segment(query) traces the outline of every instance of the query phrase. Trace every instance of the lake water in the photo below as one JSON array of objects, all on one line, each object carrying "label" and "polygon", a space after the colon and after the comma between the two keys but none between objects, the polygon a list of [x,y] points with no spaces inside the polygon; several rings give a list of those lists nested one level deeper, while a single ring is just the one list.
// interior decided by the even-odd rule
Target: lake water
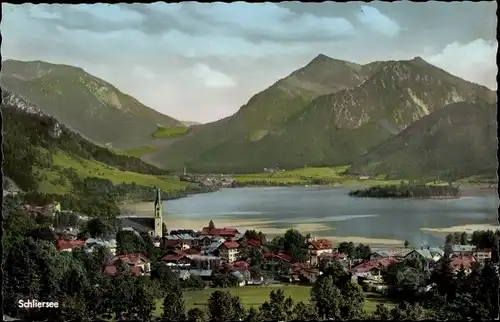
[{"label": "lake water", "polygon": [[302,224],[320,224],[325,228],[316,236],[357,236],[362,237],[407,240],[416,245],[429,244],[443,244],[443,234],[421,230],[421,228],[444,228],[455,226],[474,224],[496,224],[499,203],[497,195],[468,196],[458,199],[438,200],[353,198],[347,195],[350,189],[346,188],[300,187],[273,187],[271,188],[249,188],[223,189],[214,193],[193,195],[186,198],[169,201],[165,205],[165,221],[170,216],[190,220],[213,220],[217,225],[217,219],[256,221],[271,221],[266,225],[276,228],[288,228]]}]

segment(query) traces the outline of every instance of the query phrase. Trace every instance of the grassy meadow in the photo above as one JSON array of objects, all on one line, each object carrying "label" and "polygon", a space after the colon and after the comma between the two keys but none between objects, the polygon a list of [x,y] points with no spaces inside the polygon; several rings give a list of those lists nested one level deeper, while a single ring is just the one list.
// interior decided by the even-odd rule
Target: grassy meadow
[{"label": "grassy meadow", "polygon": [[166,138],[170,138],[180,136],[187,134],[190,130],[190,127],[182,126],[169,127],[165,126],[158,126],[157,130],[152,134],[153,138],[158,139]]},{"label": "grassy meadow", "polygon": [[[183,190],[189,186],[189,184],[178,180],[177,178],[166,176],[157,176],[127,171],[123,171],[100,162],[93,160],[82,159],[77,157],[71,156],[61,151],[52,155],[53,164],[65,168],[70,168],[74,169],[80,178],[93,177],[108,179],[115,184],[128,183],[135,183],[138,185],[151,186],[155,185],[160,187],[163,191],[176,191]],[[71,191],[72,186],[70,182],[56,170],[47,170],[43,169],[41,175],[46,177],[46,180],[41,180],[39,191],[47,193],[67,193]]]},{"label": "grassy meadow", "polygon": [[[201,290],[185,291],[184,296],[186,310],[194,308],[199,308],[205,311],[207,301],[212,293],[217,290],[230,292],[234,295],[239,295],[243,305],[247,308],[253,307],[257,309],[262,304],[269,299],[269,294],[272,290],[283,289],[284,293],[286,297],[290,296],[296,302],[301,302],[308,303],[310,295],[310,286],[302,285],[276,285],[274,286],[250,286],[226,288],[218,289],[212,288]],[[375,293],[365,293],[365,310],[369,313],[375,311],[377,304],[385,304],[392,308],[395,304]],[[162,312],[162,299],[158,299],[155,316],[160,316]]]}]

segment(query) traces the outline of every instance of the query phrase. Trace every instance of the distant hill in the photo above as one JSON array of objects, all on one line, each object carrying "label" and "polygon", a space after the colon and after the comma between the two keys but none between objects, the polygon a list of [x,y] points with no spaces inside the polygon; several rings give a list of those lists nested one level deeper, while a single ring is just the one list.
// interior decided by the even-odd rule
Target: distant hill
[{"label": "distant hill", "polygon": [[3,120],[3,174],[9,178],[10,186],[18,186],[22,191],[62,194],[73,192],[75,182],[88,178],[108,179],[115,184],[141,185],[152,190],[153,186],[159,186],[168,193],[184,192],[190,185],[170,176],[168,172],[153,166],[137,158],[125,155],[116,154],[104,147],[98,146],[71,130],[55,118],[45,114],[33,104],[14,93],[4,90],[2,94],[3,98],[2,112]]},{"label": "distant hill", "polygon": [[155,161],[169,169],[175,169],[184,165],[193,171],[206,172],[261,172],[264,167],[298,168],[305,165],[314,166],[350,164],[371,149],[397,134],[416,121],[451,103],[459,102],[494,101],[496,94],[485,87],[463,80],[429,64],[419,57],[405,61],[374,62],[363,66],[333,59],[320,55],[309,64],[255,96],[234,115],[220,121],[195,127],[187,137],[180,139],[163,152],[154,153]]},{"label": "distant hill", "polygon": [[26,61],[4,60],[0,77],[0,83],[3,88],[15,93],[36,105],[43,112],[56,118],[61,122],[94,142],[115,148],[124,149],[143,145],[151,138],[151,134],[156,130],[158,125],[169,126],[182,126],[181,122],[145,106],[132,97],[121,92],[112,85],[76,67],[37,61]]},{"label": "distant hill", "polygon": [[480,174],[495,179],[498,167],[497,154],[497,108],[495,104],[474,104],[461,102],[448,105],[448,106],[420,119],[400,133],[371,150],[365,155],[356,160],[347,172],[351,174],[368,175],[387,174],[393,178],[412,178],[431,177],[444,180],[454,180]]}]

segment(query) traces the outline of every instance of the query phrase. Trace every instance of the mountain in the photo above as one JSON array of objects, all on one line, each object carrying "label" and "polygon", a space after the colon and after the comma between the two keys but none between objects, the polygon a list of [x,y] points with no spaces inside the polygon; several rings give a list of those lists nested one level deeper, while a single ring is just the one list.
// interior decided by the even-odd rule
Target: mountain
[{"label": "mountain", "polygon": [[76,67],[37,61],[26,61],[5,60],[2,65],[2,70],[0,76],[0,83],[3,88],[17,94],[36,105],[44,113],[55,117],[61,122],[92,141],[102,145],[106,144],[115,148],[129,148],[139,146],[151,139],[151,134],[156,130],[158,125],[171,126],[177,126],[182,125],[179,121],[164,115],[142,104],[132,97],[121,92],[110,84]]},{"label": "mountain", "polygon": [[475,104],[462,102],[449,105],[417,121],[398,134],[371,150],[353,163],[348,172],[352,174],[367,175],[387,174],[394,178],[410,178],[431,177],[442,179],[456,179],[480,174],[495,178],[498,166],[497,155],[497,109],[496,104]]},{"label": "mountain", "polygon": [[[225,172],[260,172],[265,167],[297,168],[305,165],[312,166],[350,164],[369,150],[402,131],[414,122],[446,105],[457,102],[494,101],[496,94],[485,87],[471,83],[450,74],[426,62],[420,57],[405,61],[374,62],[363,66],[326,58],[322,54],[308,65],[255,96],[234,115],[219,122],[196,127],[189,136],[178,141],[163,153],[156,153],[157,161],[170,169],[180,166],[163,160],[182,161],[190,170],[204,172],[218,171]],[[271,95],[283,85],[293,83],[297,77],[302,77],[301,94],[291,93],[288,101],[277,95]],[[315,95],[306,95],[309,82],[304,79],[323,84],[315,87]],[[250,123],[249,116],[243,112],[250,109],[260,112],[260,117]],[[207,134],[211,126],[221,136],[226,135],[224,140],[217,140]],[[245,135],[231,136],[226,133],[234,133],[234,125],[239,123],[238,129]],[[287,113],[275,113],[274,106],[281,106]],[[255,104],[256,99],[268,95],[261,104]],[[302,103],[295,105],[289,103],[295,100]],[[274,116],[275,122],[269,122]]]},{"label": "mountain", "polygon": [[99,180],[106,179],[117,185],[124,184],[129,185],[128,191],[142,187],[147,190],[152,190],[153,185],[158,185],[165,191],[169,193],[180,193],[185,192],[189,185],[171,176],[164,170],[155,167],[139,159],[129,156],[116,154],[104,147],[96,145],[70,129],[53,117],[45,114],[35,105],[16,94],[9,91],[3,90],[2,116],[3,120],[3,174],[9,178],[9,183],[13,183],[23,191],[62,194],[74,193],[77,184],[88,177]]},{"label": "mountain", "polygon": [[217,171],[217,166],[201,167],[197,159],[203,159],[205,154],[226,144],[250,144],[261,139],[277,128],[290,117],[305,107],[314,99],[322,95],[334,93],[359,85],[367,79],[378,70],[379,66],[375,64],[364,66],[349,62],[335,59],[320,54],[304,67],[279,80],[263,91],[255,95],[233,115],[215,122],[194,126],[188,135],[168,146],[168,148],[147,157],[156,164],[160,164],[170,169],[181,169],[185,163],[195,162],[197,169],[208,168]]}]

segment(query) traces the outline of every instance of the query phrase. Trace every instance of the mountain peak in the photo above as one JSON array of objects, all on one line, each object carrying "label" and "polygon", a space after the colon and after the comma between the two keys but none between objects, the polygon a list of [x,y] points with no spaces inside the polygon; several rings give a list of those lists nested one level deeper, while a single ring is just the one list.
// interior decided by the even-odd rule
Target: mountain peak
[{"label": "mountain peak", "polygon": [[416,64],[425,65],[431,65],[421,57],[419,56],[417,56],[415,57],[409,61]]},{"label": "mountain peak", "polygon": [[334,60],[334,59],[328,56],[321,53],[317,55],[312,61],[312,62],[315,61],[319,61],[317,62],[323,61],[327,61]]}]

